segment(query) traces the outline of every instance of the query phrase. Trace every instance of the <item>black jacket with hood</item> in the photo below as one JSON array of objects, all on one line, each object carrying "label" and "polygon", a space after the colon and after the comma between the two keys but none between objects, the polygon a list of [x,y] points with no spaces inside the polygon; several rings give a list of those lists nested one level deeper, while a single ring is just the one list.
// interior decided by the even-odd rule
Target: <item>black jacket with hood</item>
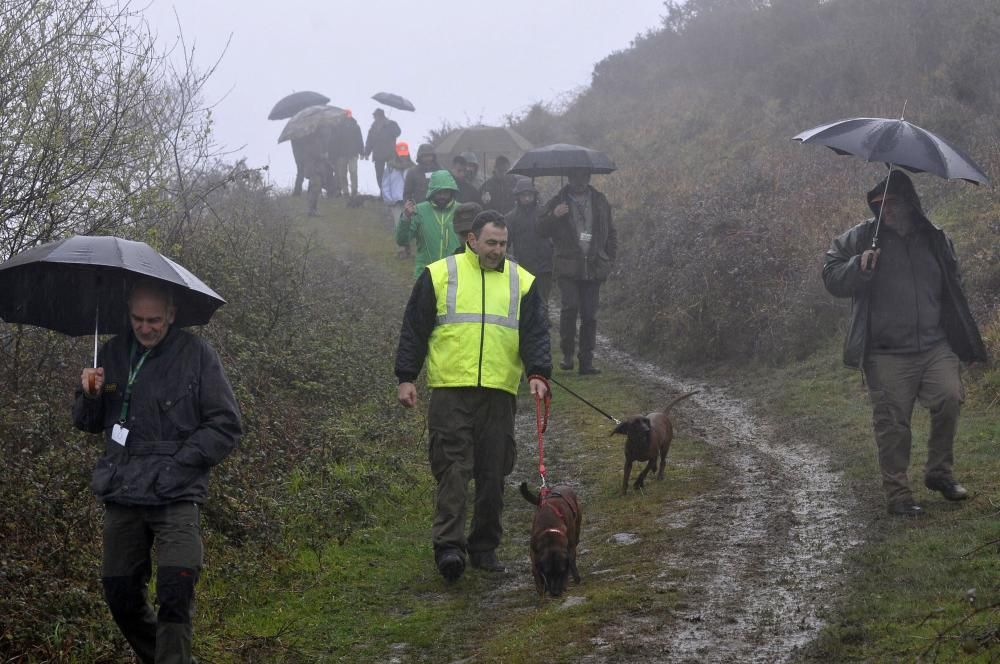
[{"label": "black jacket with hood", "polygon": [[542,237],[550,238],[554,248],[553,273],[556,278],[564,277],[574,279],[604,281],[608,276],[617,255],[617,235],[613,224],[611,207],[606,197],[588,184],[591,199],[592,223],[592,238],[586,255],[582,252],[571,212],[562,217],[555,217],[554,210],[560,203],[570,203],[570,189],[568,184],[546,203],[539,216],[539,232]]},{"label": "black jacket with hood", "polygon": [[114,337],[99,350],[98,363],[106,371],[104,388],[99,398],[89,399],[78,387],[73,412],[75,426],[84,431],[103,434],[105,449],[93,472],[91,490],[102,501],[132,506],[156,506],[182,501],[202,503],[207,499],[210,468],[219,463],[234,450],[241,434],[240,416],[236,400],[216,352],[202,339],[184,330],[171,327],[164,339],[153,348],[139,370],[133,385],[126,427],[129,431],[125,447],[113,441],[111,436],[113,427],[119,420],[128,377],[134,337],[131,332]]},{"label": "black jacket with hood", "polygon": [[[879,276],[878,268],[872,273],[862,273],[860,265],[861,254],[871,246],[877,219],[872,218],[856,226],[833,240],[830,248],[826,253],[822,276],[826,288],[834,297],[852,297],[850,320],[842,358],[847,366],[860,367],[870,349],[871,296],[871,282]],[[909,178],[899,170],[891,173],[893,192],[910,202],[919,215],[918,224],[926,225],[921,230],[929,234],[930,249],[941,270],[942,280],[941,324],[949,344],[958,357],[964,362],[987,361],[988,355],[964,293],[956,254],[952,242],[939,227],[933,225],[924,215],[919,199]],[[885,191],[888,177],[867,194],[867,200],[874,213],[878,215],[878,203],[873,200]]]}]

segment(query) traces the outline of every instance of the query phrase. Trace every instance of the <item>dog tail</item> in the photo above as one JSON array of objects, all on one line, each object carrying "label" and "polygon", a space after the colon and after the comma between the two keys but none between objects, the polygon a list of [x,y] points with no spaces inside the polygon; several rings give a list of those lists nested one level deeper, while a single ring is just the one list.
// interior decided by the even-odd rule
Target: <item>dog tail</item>
[{"label": "dog tail", "polygon": [[677,403],[694,395],[701,391],[697,390],[682,395],[676,398],[669,403],[661,412],[665,414]]},{"label": "dog tail", "polygon": [[523,497],[529,502],[537,506],[540,505],[540,496],[536,494],[532,494],[528,487],[526,482],[522,482],[520,485],[520,491]]}]

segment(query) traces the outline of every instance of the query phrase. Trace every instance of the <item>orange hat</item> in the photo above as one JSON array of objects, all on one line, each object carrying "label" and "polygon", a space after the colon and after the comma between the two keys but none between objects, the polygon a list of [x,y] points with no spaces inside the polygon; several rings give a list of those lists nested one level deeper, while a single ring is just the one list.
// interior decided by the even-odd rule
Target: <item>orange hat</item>
[{"label": "orange hat", "polygon": [[408,144],[405,142],[400,142],[396,144],[396,152],[397,156],[404,157],[408,157],[409,153]]},{"label": "orange hat", "polygon": [[352,117],[352,111],[349,109],[345,109],[344,111],[347,117]]}]

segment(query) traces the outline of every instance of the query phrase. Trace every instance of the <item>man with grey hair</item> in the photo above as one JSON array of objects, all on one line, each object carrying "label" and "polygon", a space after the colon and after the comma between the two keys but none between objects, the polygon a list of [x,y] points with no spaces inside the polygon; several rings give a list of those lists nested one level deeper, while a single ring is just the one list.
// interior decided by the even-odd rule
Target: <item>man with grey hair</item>
[{"label": "man with grey hair", "polygon": [[[128,303],[130,330],[107,341],[98,353],[98,368],[84,368],[73,408],[74,423],[80,430],[103,434],[105,452],[93,471],[91,489],[104,506],[102,585],[114,620],[142,662],[187,664],[191,658],[194,589],[202,567],[203,549],[200,533],[200,510],[207,497],[210,469],[233,451],[242,432],[237,402],[217,354],[203,339],[173,326],[176,310],[170,285],[150,278],[133,286]],[[150,606],[146,594],[152,571],[151,548],[157,547],[157,612]]]}]

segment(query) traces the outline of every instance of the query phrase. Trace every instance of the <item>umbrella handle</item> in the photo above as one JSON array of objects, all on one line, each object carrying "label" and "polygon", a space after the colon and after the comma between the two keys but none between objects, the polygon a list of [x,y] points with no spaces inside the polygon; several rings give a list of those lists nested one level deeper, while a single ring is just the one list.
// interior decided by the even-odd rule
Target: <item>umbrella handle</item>
[{"label": "umbrella handle", "polygon": [[889,179],[893,170],[893,164],[889,162],[889,172],[886,177],[886,186],[883,192],[882,200],[879,203],[879,211],[876,223],[875,231],[872,240],[871,249],[875,251],[878,247],[878,238],[885,201],[885,197],[888,189]]},{"label": "umbrella handle", "polygon": [[[99,304],[95,311],[95,321],[94,344],[94,359],[93,363],[95,370],[97,367],[98,332],[99,326]],[[88,390],[89,394],[93,394],[96,390],[96,371],[88,375]]]}]

